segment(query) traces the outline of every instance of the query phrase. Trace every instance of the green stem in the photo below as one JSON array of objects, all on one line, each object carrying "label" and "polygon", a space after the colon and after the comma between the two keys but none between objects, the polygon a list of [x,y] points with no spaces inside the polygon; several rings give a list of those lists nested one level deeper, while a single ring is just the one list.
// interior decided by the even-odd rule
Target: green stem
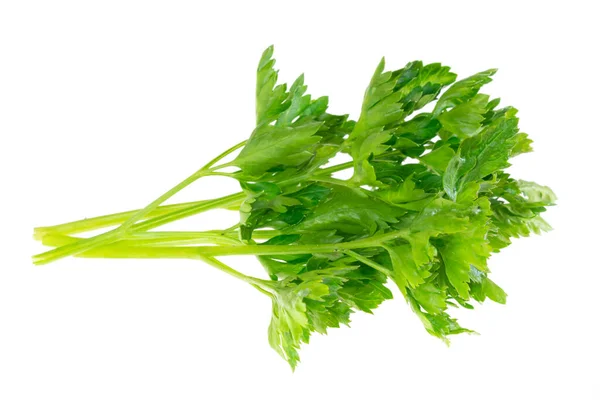
[{"label": "green stem", "polygon": [[218,174],[213,171],[219,168],[214,168],[213,165],[245,144],[245,142],[241,142],[222,153],[216,157],[203,167],[182,181],[166,192],[142,209],[137,211],[132,215],[118,227],[112,230],[88,239],[84,239],[34,256],[33,258],[34,264],[40,265],[82,252],[95,247],[110,243],[114,241],[125,234],[130,227],[160,206],[165,201],[197,180],[202,177]]},{"label": "green stem", "polygon": [[[166,252],[156,251],[150,253],[155,255],[160,254],[164,257],[171,258],[199,259],[216,268],[250,284],[263,293],[271,296],[273,283],[268,281],[246,275],[228,266],[222,262],[212,257],[208,257],[189,250],[186,246],[181,248],[169,248]],[[93,249],[86,253],[79,253],[76,257],[88,257],[92,254],[109,250],[115,255],[122,254],[129,252],[133,248],[117,244],[113,244],[103,247]],[[64,235],[56,235],[50,234],[43,239],[57,243],[68,243],[72,240],[77,240],[79,239]],[[154,258],[154,256],[150,255],[141,248],[133,247],[136,257],[118,257],[121,258]],[[137,244],[134,239],[133,243]]]},{"label": "green stem", "polygon": [[[34,228],[34,235],[35,239],[40,240],[45,234],[72,234],[91,231],[120,224],[124,222],[140,210],[132,210],[123,212],[90,218],[52,226]],[[147,217],[156,217],[176,211],[187,208],[201,205],[215,200],[201,200],[203,201],[189,202],[162,206],[147,214]]]},{"label": "green stem", "polygon": [[[168,245],[172,246],[179,245],[204,244],[235,245],[241,245],[240,241],[236,239],[216,233],[192,232],[143,232],[136,234],[132,234],[113,243],[131,246],[151,246],[158,247],[162,245]],[[82,239],[68,235],[54,234],[47,234],[41,240],[43,245],[58,247],[79,241]]]},{"label": "green stem", "polygon": [[[202,232],[186,231],[141,232],[132,234],[123,239],[127,244],[135,246],[158,246],[166,244],[175,245],[209,244],[222,245],[233,245],[238,246],[244,244],[238,238],[238,232],[229,232],[225,231],[206,231]],[[270,230],[268,231],[255,231],[253,235],[253,239],[269,239],[279,234],[279,231]]]},{"label": "green stem", "polygon": [[211,175],[212,173],[204,168],[202,168],[191,175],[157,198],[145,207],[132,216],[120,226],[113,231],[118,232],[125,232],[130,227],[156,208],[161,204],[200,178]]},{"label": "green stem", "polygon": [[390,233],[373,236],[368,238],[360,239],[348,242],[305,245],[253,245],[231,246],[207,246],[197,247],[198,251],[205,256],[246,255],[273,255],[296,254],[308,254],[338,252],[358,248],[376,247],[385,242],[407,236],[408,230],[399,230]]},{"label": "green stem", "polygon": [[138,246],[184,245],[203,244],[230,245],[241,245],[242,243],[237,239],[218,232],[191,232],[185,231],[183,232],[145,232],[135,233],[125,238],[124,243],[129,245]]},{"label": "green stem", "polygon": [[139,223],[133,226],[131,231],[135,232],[146,231],[193,215],[216,208],[227,208],[233,205],[238,205],[245,198],[245,194],[241,192],[208,201],[202,204],[193,205],[189,207],[173,211],[173,212],[155,217]]},{"label": "green stem", "polygon": [[[39,265],[45,264],[65,257],[77,254],[96,247],[106,245],[115,241],[122,237],[127,231],[139,221],[155,210],[165,201],[198,179],[205,176],[214,175],[214,170],[229,165],[225,164],[217,168],[210,168],[227,155],[231,153],[244,145],[244,141],[226,151],[212,160],[204,167],[193,174],[156,199],[145,207],[132,213],[119,227],[91,238],[83,239],[34,256],[33,259],[34,264]],[[169,218],[164,215],[160,215],[139,225],[144,228],[137,228],[148,230],[159,225],[197,213],[196,206],[191,206],[190,209],[185,208],[174,211],[173,214],[169,213]],[[340,165],[322,169],[314,172],[315,176],[331,173],[349,167],[353,163],[345,163]],[[302,177],[296,179],[290,180],[290,183],[296,183],[306,177]],[[197,205],[201,210],[203,205]]]},{"label": "green stem", "polygon": [[182,259],[192,259],[201,260],[214,267],[251,285],[263,293],[272,296],[274,292],[273,282],[245,275],[221,262],[212,257],[201,254],[193,247],[130,247],[117,244],[111,244],[106,246],[95,248],[83,253],[76,254],[75,257],[96,258],[121,258],[134,259],[157,258]]},{"label": "green stem", "polygon": [[273,282],[249,276],[242,273],[232,268],[218,260],[212,257],[207,257],[200,255],[198,258],[202,260],[208,264],[222,271],[243,281],[248,283],[263,293],[269,295],[269,296],[273,294]]},{"label": "green stem", "polygon": [[[233,195],[225,196],[221,198],[199,202],[188,207],[176,210],[169,213],[152,218],[134,225],[129,231],[134,233],[143,232],[174,221],[188,217],[211,209],[228,207],[232,205],[237,204],[246,196],[242,193],[238,193]],[[77,238],[77,240],[72,240],[63,246],[71,245],[86,240],[86,239]],[[47,239],[44,243],[50,243]]]},{"label": "green stem", "polygon": [[101,258],[189,258],[226,256],[237,255],[280,255],[303,254],[326,253],[345,252],[349,250],[360,248],[376,247],[385,242],[407,236],[408,230],[400,230],[384,234],[378,235],[367,238],[346,242],[330,244],[298,245],[238,245],[232,246],[228,245],[210,246],[165,247],[156,247],[128,246],[121,243],[117,243],[93,249],[77,255],[82,257]]},{"label": "green stem", "polygon": [[373,261],[368,258],[361,255],[351,250],[345,250],[344,253],[349,256],[367,265],[388,276],[390,275],[391,271],[380,264]]},{"label": "green stem", "polygon": [[[162,206],[147,215],[153,217],[137,224],[132,227],[131,231],[138,232],[144,231],[193,215],[216,208],[227,208],[238,205],[245,196],[241,192],[236,194],[225,196],[220,198]],[[54,226],[34,228],[34,239],[43,241],[43,236],[50,235],[64,234],[64,235],[90,231],[119,224],[126,220],[138,210],[124,212],[76,221]],[[78,241],[84,239],[80,238],[74,238]]]},{"label": "green stem", "polygon": [[[141,210],[140,209],[89,218],[52,226],[34,228],[34,238],[40,241],[42,236],[50,233],[55,234],[73,234],[91,231],[120,224],[126,221]],[[225,198],[225,197],[217,199],[196,201],[162,206],[158,207],[154,210],[146,215],[148,217],[157,217],[174,212],[185,209],[189,212],[197,207],[210,204]],[[329,174],[346,169],[352,166],[352,162],[347,162],[316,171],[313,175],[318,176]],[[226,197],[231,199],[235,198],[240,200],[244,198],[243,193],[239,192]],[[216,159],[210,162],[216,162],[220,160]],[[159,223],[156,219],[153,224]],[[237,228],[236,224],[233,228]]]},{"label": "green stem", "polygon": [[329,167],[318,170],[313,174],[315,175],[319,175],[330,174],[344,170],[349,168],[353,166],[353,162],[352,161],[339,164]]},{"label": "green stem", "polygon": [[[113,242],[124,235],[130,227],[155,209],[162,203],[201,177],[212,175],[210,171],[201,169],[184,180],[156,199],[143,209],[139,210],[135,213],[120,226],[112,230],[88,239],[84,239],[34,256],[33,259],[34,264],[39,265],[45,264],[69,256],[74,255],[93,248]],[[163,218],[163,216],[156,218]]]},{"label": "green stem", "polygon": [[356,186],[354,186],[347,181],[338,179],[336,178],[326,176],[320,177],[322,176],[314,176],[308,179],[315,182],[331,183],[330,184],[354,188]]},{"label": "green stem", "polygon": [[34,264],[39,265],[44,264],[100,246],[113,242],[122,236],[137,222],[152,212],[164,202],[197,180],[202,177],[213,175],[222,175],[222,173],[215,172],[216,168],[211,168],[214,164],[229,154],[243,146],[246,142],[241,142],[222,153],[196,172],[188,177],[160,196],[144,208],[134,213],[118,227],[112,230],[88,239],[84,239],[34,256],[33,259]]},{"label": "green stem", "polygon": [[207,163],[204,167],[205,169],[209,169],[215,164],[219,161],[224,158],[228,155],[239,149],[244,146],[247,142],[247,140],[245,140],[230,148],[213,159]]},{"label": "green stem", "polygon": [[[237,232],[224,231],[209,231],[199,232],[187,231],[179,232],[175,231],[147,232],[131,233],[127,236],[113,243],[117,244],[131,246],[154,246],[156,247],[167,244],[172,246],[179,245],[204,244],[233,245],[242,245],[243,243],[239,241]],[[57,247],[67,245],[81,240],[81,238],[62,234],[49,233],[40,238],[42,245]],[[256,239],[269,239],[281,233],[274,230],[256,230],[253,236]]]}]

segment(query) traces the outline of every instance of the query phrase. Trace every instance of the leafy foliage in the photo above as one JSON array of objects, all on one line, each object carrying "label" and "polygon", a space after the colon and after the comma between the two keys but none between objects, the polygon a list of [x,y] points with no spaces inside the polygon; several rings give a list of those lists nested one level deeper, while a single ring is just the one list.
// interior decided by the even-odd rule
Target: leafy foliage
[{"label": "leafy foliage", "polygon": [[[268,227],[280,230],[281,235],[264,244],[280,243],[289,247],[314,243],[315,249],[308,254],[259,256],[272,278],[307,285],[302,276],[313,277],[310,267],[318,258],[320,267],[319,277],[324,277],[324,271],[338,272],[340,262],[362,269],[370,268],[378,273],[376,286],[370,279],[363,279],[361,285],[371,285],[373,290],[362,293],[362,303],[347,303],[341,294],[347,286],[357,290],[361,287],[357,282],[336,275],[328,289],[317,292],[328,298],[310,296],[308,289],[295,297],[304,299],[301,315],[306,315],[312,303],[329,312],[326,317],[320,314],[319,321],[329,321],[318,326],[311,325],[309,316],[299,318],[301,328],[296,333],[282,334],[289,329],[271,327],[280,334],[272,345],[281,347],[285,358],[295,367],[299,343],[307,342],[310,330],[319,331],[350,321],[348,313],[334,314],[328,305],[334,299],[346,305],[343,310],[370,310],[392,294],[382,290],[387,279],[393,281],[430,334],[445,340],[449,335],[471,331],[462,327],[447,314],[449,304],[472,308],[471,300],[505,302],[506,294],[488,276],[487,261],[491,254],[509,244],[511,239],[549,229],[539,214],[556,200],[549,188],[512,179],[505,171],[510,157],[530,151],[530,140],[518,128],[517,110],[510,107],[497,109],[499,101],[479,92],[496,71],[488,70],[452,84],[457,76],[448,68],[437,64],[410,63],[400,70],[386,71],[383,59],[377,68],[365,93],[360,117],[336,150],[349,153],[353,160],[354,175],[347,181],[327,181],[307,186],[309,193],[318,192],[309,202],[297,200],[302,190],[282,188],[271,195],[261,191],[248,214],[259,221],[254,227]],[[297,129],[285,151],[290,154],[311,146],[315,133]],[[327,244],[357,243],[366,244],[343,256],[336,252],[320,252],[317,247]],[[440,96],[432,112],[409,116]],[[265,154],[282,161],[277,141],[272,144],[277,150]],[[417,158],[418,164],[404,162],[408,157]],[[267,203],[268,212],[261,212]]]}]

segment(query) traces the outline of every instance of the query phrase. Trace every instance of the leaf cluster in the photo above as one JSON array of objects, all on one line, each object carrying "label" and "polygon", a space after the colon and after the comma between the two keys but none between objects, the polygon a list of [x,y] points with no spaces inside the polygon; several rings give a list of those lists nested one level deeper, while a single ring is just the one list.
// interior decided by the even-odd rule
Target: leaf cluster
[{"label": "leaf cluster", "polygon": [[[257,107],[257,128],[235,163],[240,169],[237,176],[248,196],[241,209],[241,239],[251,243],[254,230],[273,229],[279,234],[258,245],[310,248],[310,253],[260,255],[259,259],[277,286],[273,300],[273,318],[269,331],[270,344],[295,368],[301,342],[307,342],[312,331],[324,333],[327,328],[349,323],[351,311],[370,312],[383,301],[392,297],[385,282],[393,282],[429,333],[444,340],[450,335],[469,331],[449,315],[449,307],[473,308],[473,303],[488,299],[504,304],[507,294],[489,277],[488,258],[515,238],[550,229],[540,214],[556,200],[550,188],[514,179],[506,172],[511,157],[531,151],[529,138],[518,129],[517,110],[511,107],[498,108],[499,101],[479,92],[482,86],[490,81],[496,70],[488,70],[459,81],[449,67],[415,61],[398,70],[386,71],[383,59],[378,66],[364,95],[361,115],[356,122],[326,113],[327,99],[310,100],[301,76],[288,90],[284,85],[275,86],[276,75],[270,47],[262,57],[258,70]],[[316,177],[310,175],[340,151],[351,155],[354,174],[349,180],[340,180],[329,174]],[[435,103],[429,112],[419,112],[430,103]]]}]

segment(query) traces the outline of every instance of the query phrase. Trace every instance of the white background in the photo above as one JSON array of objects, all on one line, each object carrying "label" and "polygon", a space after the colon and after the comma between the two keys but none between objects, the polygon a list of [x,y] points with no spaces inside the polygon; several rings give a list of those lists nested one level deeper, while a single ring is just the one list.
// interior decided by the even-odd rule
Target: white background
[{"label": "white background", "polygon": [[[599,92],[598,24],[592,1],[538,2],[441,2],[225,1],[221,2],[39,1],[8,0],[0,5],[0,200],[1,204],[0,313],[0,399],[318,399],[408,398],[425,399],[600,399],[598,216]],[[266,331],[270,316],[270,300],[247,285],[195,261],[137,261],[68,259],[42,267],[31,266],[30,255],[43,250],[31,237],[33,228],[142,206],[220,152],[247,137],[253,127],[254,70],[262,49],[274,43],[282,80],[289,81],[305,71],[310,93],[330,96],[331,111],[358,116],[363,91],[382,55],[393,69],[413,60],[442,61],[463,77],[490,67],[500,68],[493,84],[483,90],[520,109],[521,127],[533,137],[536,152],[516,158],[511,173],[553,187],[560,204],[545,215],[556,230],[548,234],[520,240],[490,260],[493,277],[509,294],[507,305],[485,304],[472,311],[458,312],[461,322],[482,335],[454,337],[450,348],[427,334],[402,299],[387,302],[373,315],[355,315],[352,328],[334,330],[327,336],[315,336],[301,352],[302,362],[294,374],[268,345]],[[237,189],[233,182],[207,179],[175,200],[214,197]],[[186,229],[225,226],[237,216],[224,211],[179,225]],[[251,257],[231,261],[243,271],[261,275],[262,269]]]}]

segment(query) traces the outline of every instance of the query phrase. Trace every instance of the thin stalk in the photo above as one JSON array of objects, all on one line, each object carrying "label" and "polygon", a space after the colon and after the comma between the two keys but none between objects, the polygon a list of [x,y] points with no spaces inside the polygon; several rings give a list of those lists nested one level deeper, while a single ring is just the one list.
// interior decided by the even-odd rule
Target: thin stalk
[{"label": "thin stalk", "polygon": [[[158,247],[166,245],[175,246],[201,244],[230,245],[241,245],[242,243],[236,239],[216,233],[194,232],[144,232],[137,234],[132,234],[113,243],[128,246],[143,246]],[[62,246],[82,240],[73,236],[58,234],[47,234],[42,239],[42,244],[49,246]]]},{"label": "thin stalk", "polygon": [[213,257],[203,255],[199,253],[195,247],[137,247],[125,246],[121,244],[111,244],[109,245],[96,248],[75,255],[75,257],[94,258],[111,258],[134,259],[153,259],[157,258],[180,259],[190,259],[201,260],[214,267],[251,285],[258,290],[266,295],[273,296],[274,294],[273,282],[264,280],[246,275],[226,265]]},{"label": "thin stalk", "polygon": [[[202,232],[184,231],[180,232],[174,231],[164,231],[162,232],[147,232],[133,233],[122,239],[126,244],[134,246],[186,245],[203,244],[226,245],[232,245],[237,246],[245,244],[239,240],[237,232],[217,231],[208,231]],[[253,235],[253,239],[269,239],[278,234],[276,231],[255,231]]]},{"label": "thin stalk", "polygon": [[41,237],[40,240],[42,244],[47,246],[58,247],[63,246],[80,241],[81,238],[71,236],[63,234],[57,233],[50,233]]},{"label": "thin stalk", "polygon": [[187,208],[176,210],[170,213],[158,216],[136,224],[131,230],[134,232],[146,231],[193,215],[216,208],[226,208],[240,203],[245,197],[243,191],[235,194],[226,196],[201,204],[193,205]]},{"label": "thin stalk", "polygon": [[219,161],[224,158],[228,155],[239,149],[244,146],[247,142],[247,140],[245,140],[235,145],[219,155],[207,163],[204,167],[205,169],[209,169],[215,164]]},{"label": "thin stalk", "polygon": [[91,238],[81,240],[34,256],[33,258],[34,264],[41,265],[100,246],[110,243],[121,237],[131,226],[151,212],[159,206],[165,201],[200,178],[205,176],[209,176],[211,172],[204,169],[200,169],[166,192],[142,209],[135,213],[120,226],[108,232],[103,233]]},{"label": "thin stalk", "polygon": [[319,182],[327,183],[348,187],[353,187],[347,182],[349,181],[342,180],[335,178],[326,176],[320,177],[322,176],[314,176],[310,178],[307,178],[312,181]]},{"label": "thin stalk", "polygon": [[125,234],[130,227],[160,206],[165,201],[194,182],[202,177],[209,176],[215,174],[214,170],[219,169],[212,166],[220,160],[233,152],[243,146],[246,142],[241,142],[222,153],[216,157],[203,167],[188,177],[160,196],[142,209],[137,211],[118,227],[112,230],[88,239],[84,239],[34,256],[33,258],[34,264],[39,265],[51,262],[67,256],[76,254],[95,247],[110,243],[114,241]]},{"label": "thin stalk", "polygon": [[[237,237],[238,233],[225,231],[209,231],[199,232],[187,231],[179,232],[175,231],[147,232],[131,233],[127,236],[113,243],[131,246],[152,246],[171,245],[169,246],[200,244],[229,245],[244,245]],[[81,240],[81,238],[62,234],[49,233],[40,238],[42,245],[57,247],[70,244]],[[256,230],[253,236],[256,239],[269,239],[279,234],[279,232],[274,230]]]},{"label": "thin stalk", "polygon": [[[155,210],[165,201],[200,178],[206,176],[217,174],[214,170],[230,165],[224,164],[218,167],[213,167],[213,165],[229,154],[243,146],[246,142],[242,142],[229,149],[212,160],[202,168],[160,196],[144,208],[136,211],[131,215],[118,227],[108,232],[103,233],[93,237],[80,240],[34,256],[33,259],[34,264],[39,265],[45,264],[65,257],[83,252],[99,246],[104,246],[117,240],[127,233],[127,231],[139,221]],[[180,209],[171,217],[157,216],[158,219],[152,222],[144,221],[141,225],[147,230],[159,225],[153,225],[157,223],[160,225],[182,218],[192,215],[197,212],[195,209],[190,210]],[[331,173],[352,166],[352,163],[349,162],[315,171],[312,175],[319,176],[323,174]],[[289,184],[298,183],[307,177],[299,177],[290,181]]]},{"label": "thin stalk", "polygon": [[351,250],[344,250],[343,253],[363,263],[388,276],[390,275],[391,271],[380,264],[373,261],[368,258],[361,255]]},{"label": "thin stalk", "polygon": [[315,171],[314,175],[319,175],[330,174],[344,170],[349,168],[353,166],[353,162],[351,161],[335,165]]},{"label": "thin stalk", "polygon": [[128,246],[120,242],[98,247],[75,255],[73,257],[94,258],[108,258],[131,259],[146,259],[155,258],[178,259],[200,259],[207,256],[200,254],[197,247],[192,246],[168,247],[132,246]]},{"label": "thin stalk", "polygon": [[213,173],[203,168],[191,175],[157,198],[145,207],[132,216],[120,226],[113,231],[118,232],[125,232],[130,227],[148,214],[161,204],[200,178],[211,175]]},{"label": "thin stalk", "polygon": [[273,282],[249,276],[242,273],[232,268],[227,265],[216,259],[211,257],[207,257],[200,255],[199,258],[208,264],[222,271],[243,281],[248,283],[263,293],[271,296],[273,293]]},{"label": "thin stalk", "polygon": [[[246,275],[228,266],[222,262],[212,257],[208,257],[195,252],[193,248],[186,247],[176,248],[178,247],[170,248],[165,251],[160,251],[160,247],[150,253],[146,252],[143,247],[141,248],[124,246],[117,244],[114,244],[103,247],[93,249],[88,252],[80,253],[75,257],[90,257],[90,254],[100,254],[108,252],[113,255],[104,258],[114,258],[118,255],[122,256],[116,258],[155,258],[156,255],[161,254],[161,258],[172,258],[195,259],[201,260],[214,267],[251,285],[263,293],[268,295],[272,295],[272,291],[273,282],[264,280]],[[48,235],[44,240],[51,240],[55,239],[68,242],[71,239],[77,239],[64,235]],[[126,253],[135,254],[135,256],[125,256]],[[131,252],[132,248],[135,251]]]},{"label": "thin stalk", "polygon": [[182,232],[147,232],[133,233],[122,240],[127,245],[138,246],[185,245],[204,244],[227,245],[241,245],[242,243],[235,238],[230,237],[218,232],[191,232],[186,231]]},{"label": "thin stalk", "polygon": [[359,248],[376,247],[385,242],[407,236],[408,230],[403,229],[385,234],[378,235],[367,238],[354,240],[354,241],[329,244],[330,243],[307,245],[253,245],[231,246],[205,246],[197,247],[198,251],[205,256],[246,255],[273,255],[296,254],[324,253],[337,252]]},{"label": "thin stalk", "polygon": [[[238,240],[238,232],[225,230],[212,230],[208,231],[159,231],[132,233],[123,240],[155,239],[170,240],[176,241],[188,239],[203,238],[224,238],[230,241],[235,241],[238,245],[243,243]],[[253,232],[253,239],[269,239],[280,234],[280,232],[275,230],[257,230]]]},{"label": "thin stalk", "polygon": [[[133,210],[78,220],[57,225],[34,228],[34,235],[35,239],[40,240],[42,236],[49,233],[58,234],[73,234],[91,231],[116,225],[122,224],[142,209]],[[153,211],[148,213],[146,217],[156,217],[176,211],[190,208],[196,206],[200,206],[206,203],[217,201],[224,198],[205,200],[167,205],[158,207]],[[351,161],[315,171],[314,175],[319,176],[328,174],[343,170],[353,166]],[[238,192],[230,196],[238,196],[243,199],[242,193]],[[206,165],[212,165],[210,163],[219,161],[219,158]],[[236,224],[232,229],[238,228]],[[245,141],[237,145],[245,144]]]},{"label": "thin stalk", "polygon": [[189,258],[226,256],[237,255],[280,255],[303,254],[326,253],[345,252],[353,249],[373,247],[377,247],[386,242],[407,236],[408,230],[399,230],[392,232],[347,242],[328,244],[300,245],[267,245],[203,246],[170,247],[166,246],[155,247],[127,246],[122,242],[100,247],[78,254],[77,256],[89,258]]},{"label": "thin stalk", "polygon": [[[34,228],[34,235],[35,239],[40,240],[45,234],[73,234],[95,230],[120,224],[124,222],[140,210],[134,210],[94,217],[52,226]],[[147,214],[147,217],[156,217],[176,211],[187,208],[201,205],[215,200],[201,200],[203,201],[188,202],[162,206]]]}]

